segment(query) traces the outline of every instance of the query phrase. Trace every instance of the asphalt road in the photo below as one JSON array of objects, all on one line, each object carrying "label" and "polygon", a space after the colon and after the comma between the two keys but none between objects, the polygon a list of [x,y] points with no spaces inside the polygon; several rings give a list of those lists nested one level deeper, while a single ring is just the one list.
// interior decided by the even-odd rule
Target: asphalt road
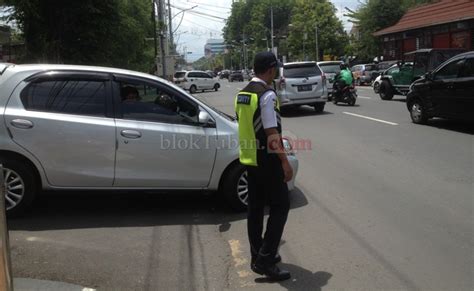
[{"label": "asphalt road", "polygon": [[[250,271],[245,214],[232,213],[217,197],[200,193],[122,193],[117,195],[89,193],[63,193],[43,195],[36,203],[33,213],[26,217],[9,221],[14,276],[61,281],[104,290],[330,290],[336,289],[363,290],[470,290],[474,289],[473,188],[473,124],[436,119],[426,126],[412,124],[402,98],[382,102],[368,87],[360,87],[356,107],[327,104],[324,112],[319,114],[309,107],[284,111],[283,124],[286,135],[311,141],[311,149],[298,151],[300,166],[296,188],[291,194],[292,204],[280,251],[283,258],[282,266],[292,272],[292,279],[281,283],[267,282]],[[224,82],[219,92],[196,93],[197,97],[233,115],[233,97],[245,84]]]}]

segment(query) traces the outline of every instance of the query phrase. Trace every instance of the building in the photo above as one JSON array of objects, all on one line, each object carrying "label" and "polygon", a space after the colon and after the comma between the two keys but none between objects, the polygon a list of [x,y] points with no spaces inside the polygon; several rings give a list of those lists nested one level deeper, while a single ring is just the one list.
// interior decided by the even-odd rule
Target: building
[{"label": "building", "polygon": [[409,10],[395,25],[381,30],[374,33],[374,35],[380,37],[382,42],[382,54],[385,60],[392,60],[401,59],[404,53],[424,48],[464,48],[468,50],[474,50],[474,0],[441,0],[434,3],[422,5]]},{"label": "building", "polygon": [[223,39],[208,39],[205,45],[204,50],[205,52],[205,56],[208,58],[216,54],[223,53],[226,47]]}]

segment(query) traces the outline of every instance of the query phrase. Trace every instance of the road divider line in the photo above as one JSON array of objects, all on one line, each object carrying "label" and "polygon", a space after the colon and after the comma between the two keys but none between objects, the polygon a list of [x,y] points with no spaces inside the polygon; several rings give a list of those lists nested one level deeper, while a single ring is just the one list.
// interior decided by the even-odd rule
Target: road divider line
[{"label": "road divider line", "polygon": [[366,119],[383,123],[391,125],[398,125],[398,123],[391,122],[378,119],[366,116],[361,115],[348,112],[342,112],[345,114],[349,115]]},{"label": "road divider line", "polygon": [[357,96],[357,98],[368,99],[373,99],[371,97],[361,96]]}]

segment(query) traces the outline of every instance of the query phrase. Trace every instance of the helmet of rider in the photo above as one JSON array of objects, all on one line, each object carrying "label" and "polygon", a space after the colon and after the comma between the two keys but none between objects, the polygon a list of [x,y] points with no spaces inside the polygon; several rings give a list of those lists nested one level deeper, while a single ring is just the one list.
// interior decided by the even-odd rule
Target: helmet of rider
[{"label": "helmet of rider", "polygon": [[345,63],[341,63],[340,65],[340,69],[342,70],[347,69],[347,65]]}]

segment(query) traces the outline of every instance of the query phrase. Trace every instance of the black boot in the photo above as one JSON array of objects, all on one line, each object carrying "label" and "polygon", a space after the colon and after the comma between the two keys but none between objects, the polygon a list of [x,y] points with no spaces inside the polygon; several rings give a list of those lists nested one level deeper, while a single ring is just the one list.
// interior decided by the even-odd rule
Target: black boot
[{"label": "black boot", "polygon": [[252,270],[256,273],[261,275],[265,275],[267,277],[271,280],[276,281],[281,281],[289,279],[291,276],[290,272],[284,270],[280,270],[274,262],[276,255],[267,254],[263,254],[259,253],[254,265],[252,265]]},{"label": "black boot", "polygon": [[[258,254],[254,254],[252,251],[251,256],[251,268],[253,268],[253,266],[254,266],[258,256]],[[275,256],[274,256],[272,264],[276,264],[282,261],[282,259],[278,252]]]}]

